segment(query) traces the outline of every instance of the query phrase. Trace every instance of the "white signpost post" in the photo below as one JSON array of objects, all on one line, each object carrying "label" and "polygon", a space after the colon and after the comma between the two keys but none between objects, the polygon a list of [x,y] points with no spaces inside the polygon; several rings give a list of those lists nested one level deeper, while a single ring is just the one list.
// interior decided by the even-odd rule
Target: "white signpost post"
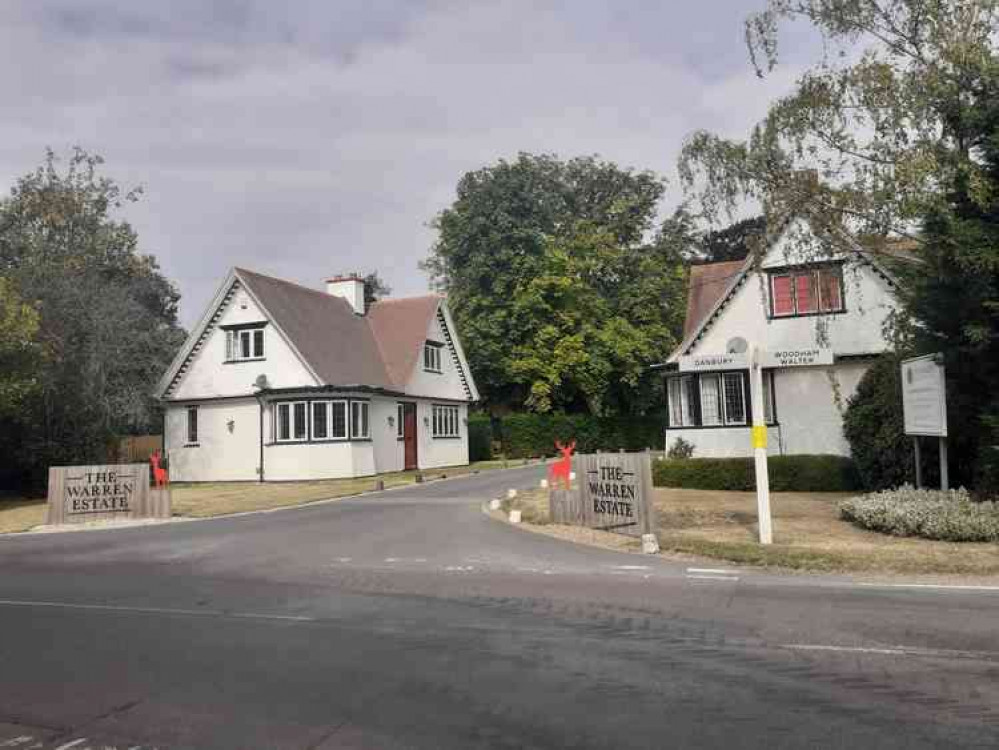
[{"label": "white signpost post", "polygon": [[831,365],[833,361],[832,349],[825,347],[790,348],[771,351],[753,345],[750,349],[749,358],[744,354],[734,353],[715,355],[682,356],[678,358],[678,369],[682,372],[690,372],[745,368],[749,368],[752,406],[751,437],[754,455],[757,496],[759,540],[761,544],[772,544],[772,520],[770,507],[767,450],[767,428],[765,419],[762,374],[763,368],[778,368]]},{"label": "white signpost post", "polygon": [[940,450],[940,469],[941,489],[949,489],[947,445],[947,423],[945,377],[942,354],[932,354],[904,360],[901,365],[901,371],[904,423],[904,433],[913,437],[917,488],[922,485],[921,459],[919,437],[927,436],[939,438]]}]

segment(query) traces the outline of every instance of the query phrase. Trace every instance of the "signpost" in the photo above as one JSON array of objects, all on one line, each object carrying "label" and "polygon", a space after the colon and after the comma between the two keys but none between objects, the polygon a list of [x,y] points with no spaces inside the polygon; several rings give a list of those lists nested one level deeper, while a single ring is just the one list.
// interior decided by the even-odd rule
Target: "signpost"
[{"label": "signpost", "polygon": [[772,523],[770,507],[767,449],[767,430],[764,413],[763,403],[762,362],[765,357],[762,349],[752,346],[750,374],[752,401],[752,425],[751,432],[754,457],[757,494],[759,542],[767,546],[772,543]]},{"label": "signpost", "polygon": [[905,360],[901,364],[901,375],[905,434],[913,436],[917,487],[922,486],[921,460],[919,438],[926,436],[939,438],[941,489],[949,489],[947,445],[947,425],[945,371],[942,354],[931,354]]},{"label": "signpost", "polygon": [[169,518],[171,514],[170,492],[168,488],[149,488],[149,463],[132,464],[55,467],[49,467],[47,523],[55,525],[90,522],[96,520],[131,519],[144,517]]}]

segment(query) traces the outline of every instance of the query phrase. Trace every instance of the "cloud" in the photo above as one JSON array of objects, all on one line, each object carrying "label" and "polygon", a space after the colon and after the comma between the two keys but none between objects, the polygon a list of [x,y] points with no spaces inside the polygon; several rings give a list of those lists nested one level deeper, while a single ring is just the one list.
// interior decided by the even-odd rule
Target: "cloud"
[{"label": "cloud", "polygon": [[[672,174],[678,149],[687,133],[702,127],[738,137],[764,114],[768,98],[786,89],[796,70],[793,63],[765,82],[752,75],[742,43],[742,17],[754,8],[743,3],[489,2],[303,2],[292,5],[262,2],[140,4],[125,0],[84,3],[64,0],[26,3],[0,11],[0,66],[20,73],[0,78],[0,185],[37,166],[47,145],[60,150],[77,143],[106,157],[108,173],[126,185],[144,184],[144,201],[126,210],[146,251],[154,253],[183,292],[182,317],[190,325],[229,266],[238,264],[313,285],[332,272],[378,269],[398,294],[419,293],[428,283],[416,267],[434,240],[426,223],[450,202],[461,174],[521,151],[600,155],[626,166]],[[674,180],[667,201],[679,200]]]}]

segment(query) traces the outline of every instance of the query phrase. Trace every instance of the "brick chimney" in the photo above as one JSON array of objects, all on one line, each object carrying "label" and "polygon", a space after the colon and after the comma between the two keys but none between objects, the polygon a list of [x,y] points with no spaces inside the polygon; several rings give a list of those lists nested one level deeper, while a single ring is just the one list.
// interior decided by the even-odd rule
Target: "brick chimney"
[{"label": "brick chimney", "polygon": [[351,306],[356,314],[364,315],[366,311],[363,278],[356,274],[341,276],[335,276],[326,280],[326,289],[328,294],[345,299]]}]

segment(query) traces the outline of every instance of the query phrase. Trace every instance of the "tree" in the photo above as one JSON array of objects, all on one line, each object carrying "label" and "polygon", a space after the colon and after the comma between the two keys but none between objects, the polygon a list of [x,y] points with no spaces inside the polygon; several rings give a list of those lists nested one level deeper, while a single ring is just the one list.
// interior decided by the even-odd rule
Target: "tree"
[{"label": "tree", "polygon": [[366,308],[378,300],[391,294],[392,290],[390,286],[380,277],[377,271],[373,271],[363,276],[364,288],[364,299]]},{"label": "tree", "polygon": [[0,277],[0,418],[12,418],[23,408],[27,398],[38,388],[38,379],[35,371],[41,360],[41,351],[37,338],[39,326],[39,315],[34,307],[24,302],[10,280]]},{"label": "tree", "polygon": [[38,313],[37,339],[45,356],[37,370],[38,384],[17,415],[4,424],[4,437],[17,435],[14,460],[39,482],[47,465],[57,462],[103,462],[106,458],[108,443],[121,434],[160,429],[151,390],[185,337],[177,322],[178,292],[160,272],[152,256],[139,254],[137,235],[128,223],[113,218],[114,209],[139,198],[139,191],[123,191],[110,179],[99,174],[102,158],[75,148],[63,172],[51,150],[40,168],[17,181],[8,198],[0,201],[0,277],[17,288],[19,293]]},{"label": "tree", "polygon": [[682,182],[706,216],[715,221],[754,200],[763,207],[768,229],[776,232],[788,216],[807,215],[818,242],[801,235],[790,239],[819,258],[828,253],[840,228],[877,237],[904,236],[917,241],[922,262],[911,272],[903,302],[913,336],[908,344],[919,351],[944,351],[948,368],[949,422],[962,425],[961,437],[954,441],[955,480],[969,482],[981,474],[982,462],[999,436],[987,432],[999,414],[992,387],[983,387],[999,359],[996,317],[999,306],[999,247],[995,227],[999,184],[996,173],[996,103],[999,98],[999,66],[994,41],[999,30],[999,4],[992,0],[929,3],[925,0],[770,0],[766,10],[750,17],[746,25],[747,43],[759,76],[768,74],[777,63],[779,24],[807,21],[823,37],[823,57],[799,79],[792,93],[774,102],[765,118],[742,143],[703,132],[695,134],[683,147],[679,164]]},{"label": "tree", "polygon": [[513,161],[505,161],[464,175],[458,184],[456,201],[433,220],[438,237],[424,265],[436,286],[446,292],[485,402],[496,409],[528,407],[537,411],[641,412],[654,402],[657,381],[646,367],[667,357],[682,324],[682,269],[672,226],[650,239],[664,183],[649,172],[636,173],[590,157],[562,161],[553,156],[521,154]]},{"label": "tree", "polygon": [[765,235],[766,225],[765,217],[761,215],[738,221],[724,228],[705,232],[700,242],[703,254],[703,259],[708,262],[717,262],[743,260],[749,255],[755,242]]}]

